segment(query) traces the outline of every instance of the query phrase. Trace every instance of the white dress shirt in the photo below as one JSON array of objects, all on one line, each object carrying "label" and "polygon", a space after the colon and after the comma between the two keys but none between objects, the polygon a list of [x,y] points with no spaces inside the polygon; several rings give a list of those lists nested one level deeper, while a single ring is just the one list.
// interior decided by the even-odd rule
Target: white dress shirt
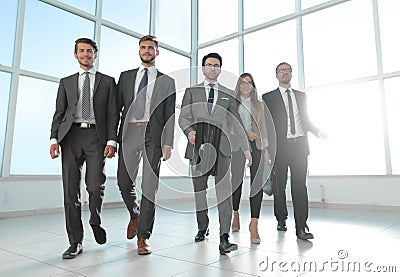
[{"label": "white dress shirt", "polygon": [[[138,120],[134,118],[133,113],[130,113],[130,117],[128,122],[132,123],[137,122],[148,122],[150,119],[150,110],[151,98],[152,96],[157,75],[157,69],[153,66],[148,68],[148,83],[146,93],[146,104],[143,118],[142,118]],[[144,73],[144,66],[140,64],[136,77],[134,90],[135,96],[135,100],[137,95],[139,85],[143,77]]]},{"label": "white dress shirt", "polygon": [[288,125],[287,130],[287,138],[293,138],[301,136],[305,136],[305,135],[298,108],[296,98],[291,88],[289,88],[293,106],[293,110],[295,122],[295,126],[296,132],[295,134],[291,134],[290,129],[289,107],[288,104],[288,95],[286,92],[287,89],[282,87],[278,87],[281,93],[282,98],[284,102],[287,114],[287,118]]}]

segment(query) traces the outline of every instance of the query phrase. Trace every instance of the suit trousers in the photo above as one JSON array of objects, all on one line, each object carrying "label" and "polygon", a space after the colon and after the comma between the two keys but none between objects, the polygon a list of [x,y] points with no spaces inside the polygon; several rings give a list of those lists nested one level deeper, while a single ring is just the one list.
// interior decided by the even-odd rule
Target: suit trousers
[{"label": "suit trousers", "polygon": [[104,173],[104,167],[105,163],[104,152],[105,145],[101,144],[98,138],[97,133],[95,128],[83,129],[76,125],[72,125],[70,130],[61,143],[62,174],[64,195],[64,204],[66,223],[66,228],[70,243],[81,243],[83,239],[83,226],[81,218],[81,197],[80,192],[81,170],[84,162],[86,162],[86,169],[85,182],[89,197],[89,206],[90,216],[89,223],[92,225],[101,225],[101,220],[100,215],[103,201],[106,177]]},{"label": "suit trousers", "polygon": [[[232,215],[232,187],[230,179],[230,174],[229,170],[231,157],[226,157],[219,153],[217,171],[215,178],[215,186],[219,219],[220,231],[220,236],[230,232],[230,227]],[[195,195],[196,217],[199,230],[206,230],[209,224],[208,209],[207,196],[208,180],[209,176],[207,175],[193,177],[192,179]]]},{"label": "suit trousers", "polygon": [[[250,202],[251,218],[259,218],[263,196],[262,188],[263,184],[262,180],[264,167],[263,152],[257,148],[255,141],[249,141],[252,153],[252,164],[250,167]],[[232,166],[231,170],[233,191],[232,202],[233,200],[233,210],[238,212],[242,193],[242,189],[245,166],[246,159],[243,151],[240,149],[237,151],[232,152]]]},{"label": "suit trousers", "polygon": [[[159,176],[162,153],[161,146],[156,146],[153,141],[149,126],[141,126],[127,125],[125,136],[122,145],[123,158],[119,161],[118,172],[118,184],[124,201],[132,218],[139,216],[139,221],[137,229],[137,234],[139,238],[149,238],[152,232],[155,218],[155,198],[159,184]],[[138,209],[136,190],[136,180],[140,161],[142,161],[142,178],[141,189],[142,197],[140,203],[140,208]]]},{"label": "suit trousers", "polygon": [[308,155],[305,151],[304,145],[306,142],[306,138],[301,138],[293,142],[289,142],[283,147],[281,147],[275,161],[277,172],[277,190],[274,194],[274,214],[277,220],[283,220],[287,219],[288,213],[286,202],[286,186],[288,174],[288,168],[290,168],[291,194],[292,198],[296,229],[301,228],[306,226],[306,222],[308,218],[308,196],[306,184],[306,179],[308,163]]}]

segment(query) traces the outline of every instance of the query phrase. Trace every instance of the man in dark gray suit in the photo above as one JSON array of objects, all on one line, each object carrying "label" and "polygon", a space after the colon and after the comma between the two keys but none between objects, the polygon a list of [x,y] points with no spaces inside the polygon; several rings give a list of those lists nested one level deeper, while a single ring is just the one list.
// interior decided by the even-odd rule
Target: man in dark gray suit
[{"label": "man in dark gray suit", "polygon": [[276,191],[274,191],[274,213],[278,222],[277,227],[277,231],[287,231],[286,222],[288,214],[286,202],[286,186],[288,174],[288,169],[290,167],[291,189],[297,238],[305,240],[314,238],[313,234],[308,231],[307,221],[308,217],[308,197],[306,183],[309,150],[308,137],[308,131],[321,138],[326,138],[326,134],[314,125],[309,118],[307,110],[307,99],[305,93],[291,88],[292,68],[288,63],[282,62],[276,68],[276,77],[279,82],[279,88],[264,94],[262,97],[271,114],[275,128],[277,145],[275,163],[277,178]]},{"label": "man in dark gray suit", "polygon": [[[175,105],[176,92],[174,79],[158,71],[155,67],[155,60],[159,52],[157,39],[153,36],[148,35],[141,38],[139,42],[139,55],[142,62],[139,68],[122,72],[117,85],[117,96],[118,110],[122,113],[118,139],[120,145],[117,176],[119,189],[125,204],[130,214],[130,221],[127,228],[127,238],[131,239],[137,235],[138,255],[150,254],[152,250],[148,241],[152,232],[155,216],[155,198],[159,183],[160,159],[166,160],[170,158],[174,137]],[[139,164],[143,160],[142,185],[142,196],[139,208],[136,190],[136,180]]]},{"label": "man in dark gray suit", "polygon": [[87,38],[80,38],[75,41],[75,57],[80,65],[79,72],[60,80],[56,103],[56,108],[53,118],[51,129],[50,157],[55,160],[60,154],[61,145],[62,172],[66,225],[70,246],[63,254],[61,258],[68,259],[74,258],[82,252],[83,226],[81,219],[81,206],[80,191],[81,169],[84,162],[86,162],[86,174],[85,178],[86,186],[89,196],[90,223],[97,243],[102,244],[106,243],[106,233],[101,224],[100,212],[101,212],[104,194],[106,177],[104,173],[105,157],[112,158],[116,150],[118,115],[116,103],[115,79],[96,71],[94,64],[98,50],[95,42]]},{"label": "man in dark gray suit", "polygon": [[[232,214],[232,202],[231,200],[232,190],[229,167],[230,167],[231,147],[229,137],[232,133],[237,136],[240,145],[249,161],[247,166],[251,166],[251,156],[245,133],[238,113],[236,101],[231,90],[218,83],[218,78],[221,72],[222,60],[221,56],[216,53],[211,53],[203,57],[202,62],[202,71],[205,77],[205,81],[193,87],[187,88],[184,95],[179,120],[180,127],[188,138],[188,144],[186,149],[185,158],[192,160],[194,147],[196,140],[197,129],[196,125],[205,119],[217,123],[220,127],[221,131],[217,160],[215,179],[215,186],[218,205],[219,220],[220,226],[220,243],[219,248],[221,255],[238,249],[237,245],[229,242],[228,237]],[[208,227],[209,223],[207,199],[206,198],[209,172],[202,172],[205,174],[193,175],[192,177],[195,195],[196,213],[198,228],[198,232],[195,238],[195,242],[203,241],[209,232]]]}]

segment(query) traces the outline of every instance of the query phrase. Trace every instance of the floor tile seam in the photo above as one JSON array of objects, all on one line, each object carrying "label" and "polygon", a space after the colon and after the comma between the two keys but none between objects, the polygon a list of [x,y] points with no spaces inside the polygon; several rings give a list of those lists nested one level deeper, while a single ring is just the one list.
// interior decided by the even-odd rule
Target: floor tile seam
[{"label": "floor tile seam", "polygon": [[58,269],[66,271],[72,273],[81,275],[82,274],[73,271],[69,269],[64,268],[59,266],[48,263],[49,262],[42,261],[36,258],[29,257],[25,255],[20,254],[15,252],[0,248],[0,250],[2,250],[11,254],[13,254],[24,258],[32,261],[47,265],[51,267],[58,268]]},{"label": "floor tile seam", "polygon": [[170,276],[171,277],[178,277],[183,274],[188,273],[192,271],[197,270],[201,268],[206,267],[205,265],[199,265],[201,266],[192,269],[181,272]]},{"label": "floor tile seam", "polygon": [[215,266],[205,265],[201,265],[203,266],[193,269],[170,276],[173,277],[179,277],[179,275],[193,271],[201,268],[205,268],[210,267],[208,268],[213,268],[226,271],[237,273],[244,274],[248,276],[260,276],[258,275],[254,275],[249,273],[241,272],[235,270],[220,268]]},{"label": "floor tile seam", "polygon": [[[188,243],[185,243],[177,245],[164,248],[159,250],[153,251],[153,253],[160,252],[158,251],[163,251],[171,249],[178,247],[182,247],[182,246],[191,244],[191,242],[186,242]],[[132,249],[120,246],[114,245],[109,245],[111,246],[123,249],[133,250]]]}]

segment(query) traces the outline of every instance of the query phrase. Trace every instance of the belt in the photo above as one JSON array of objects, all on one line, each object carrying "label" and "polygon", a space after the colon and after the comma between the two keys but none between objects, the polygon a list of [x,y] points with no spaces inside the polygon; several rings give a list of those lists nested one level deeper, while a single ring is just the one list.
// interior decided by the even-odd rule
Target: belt
[{"label": "belt", "polygon": [[304,136],[299,136],[301,137],[289,138],[288,137],[287,142],[288,144],[293,143],[299,142],[305,138]]},{"label": "belt", "polygon": [[132,125],[138,127],[142,126],[146,126],[150,123],[148,122],[129,122],[129,125]]},{"label": "belt", "polygon": [[78,126],[80,128],[84,129],[95,128],[95,124],[87,123],[83,122],[81,123],[73,123],[73,125]]}]

